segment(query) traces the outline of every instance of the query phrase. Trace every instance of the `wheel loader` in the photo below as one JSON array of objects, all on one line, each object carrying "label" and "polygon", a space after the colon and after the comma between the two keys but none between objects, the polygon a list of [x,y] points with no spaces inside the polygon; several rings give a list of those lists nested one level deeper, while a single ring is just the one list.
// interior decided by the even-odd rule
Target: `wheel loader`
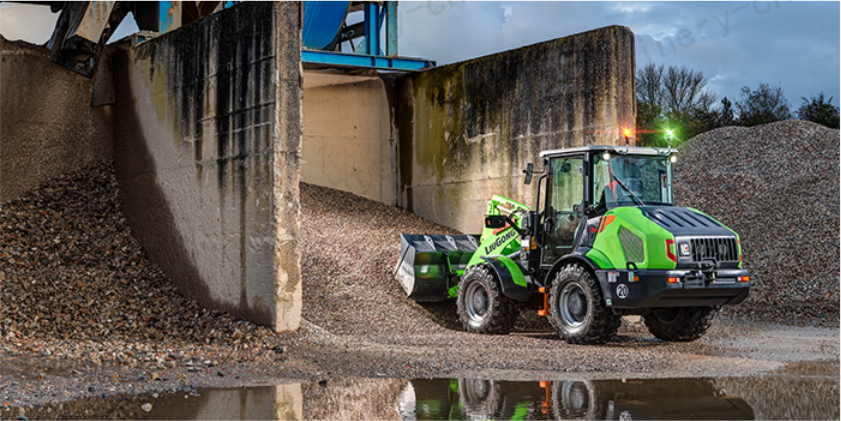
[{"label": "wheel loader", "polygon": [[570,344],[603,344],[616,334],[623,315],[640,315],[651,334],[664,341],[693,341],[705,334],[721,306],[739,304],[748,297],[751,285],[749,272],[743,268],[739,235],[710,216],[695,209],[673,206],[672,173],[677,154],[676,149],[623,146],[590,146],[541,152],[543,167],[539,172],[529,163],[524,171],[524,183],[530,185],[537,174],[536,201],[534,208],[496,194],[489,200],[481,235],[441,235],[401,234],[401,255],[393,273],[411,300],[422,302],[455,299],[459,318],[466,331],[487,334],[505,334],[511,331],[521,311],[533,309],[548,320],[560,337]]}]

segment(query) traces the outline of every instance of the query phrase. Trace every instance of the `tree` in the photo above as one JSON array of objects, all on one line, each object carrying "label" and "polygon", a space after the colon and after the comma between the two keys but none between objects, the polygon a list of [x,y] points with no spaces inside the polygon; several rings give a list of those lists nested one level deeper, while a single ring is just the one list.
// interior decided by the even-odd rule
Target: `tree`
[{"label": "tree", "polygon": [[746,86],[741,89],[741,98],[735,105],[738,112],[738,123],[747,127],[789,119],[792,117],[787,100],[784,95],[782,88],[778,86],[773,87],[765,83],[760,83],[758,88],[754,91]]},{"label": "tree", "polygon": [[665,90],[663,86],[664,65],[656,66],[654,63],[650,62],[637,71],[636,86],[636,92],[637,102],[645,105],[651,108],[661,109],[665,95]]},{"label": "tree", "polygon": [[718,127],[722,127],[734,125],[737,122],[734,116],[733,105],[732,103],[726,96],[721,99],[721,108],[719,112],[718,120],[716,126]]},{"label": "tree", "polygon": [[665,94],[662,82],[664,70],[664,65],[657,66],[653,63],[649,63],[637,71],[636,86],[637,112],[637,137],[638,143],[645,145],[652,145],[655,138],[652,129],[661,125],[661,120],[663,100]]},{"label": "tree", "polygon": [[839,129],[839,108],[832,105],[832,97],[825,101],[823,91],[817,97],[813,97],[808,100],[802,96],[803,103],[796,112],[797,118],[823,125],[830,128]]},{"label": "tree", "polygon": [[701,71],[696,72],[684,67],[679,68],[670,66],[663,79],[663,86],[665,90],[665,106],[667,114],[678,115],[688,115],[699,110],[708,111],[715,100],[715,95],[704,89],[707,83]]},{"label": "tree", "polygon": [[637,107],[637,124],[638,140],[640,144],[652,146],[677,146],[683,141],[697,134],[715,127],[718,119],[718,113],[713,107],[715,95],[706,89],[707,80],[700,71],[693,71],[685,67],[677,67],[671,66],[666,69],[662,64],[658,66],[653,63],[649,63],[637,71],[636,85]]}]

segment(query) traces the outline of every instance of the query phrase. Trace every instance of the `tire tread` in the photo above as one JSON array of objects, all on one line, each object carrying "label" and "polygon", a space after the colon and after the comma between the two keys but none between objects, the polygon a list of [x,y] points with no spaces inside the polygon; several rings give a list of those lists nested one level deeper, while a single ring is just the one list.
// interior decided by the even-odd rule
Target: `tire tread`
[{"label": "tire tread", "polygon": [[[581,345],[602,344],[615,336],[622,320],[603,304],[603,296],[595,278],[587,269],[578,264],[571,264],[562,268],[556,275],[550,291],[550,322],[560,337],[568,343]],[[559,312],[558,300],[563,286],[568,280],[576,280],[589,289],[593,299],[593,314],[588,328],[580,335],[573,335],[566,331]]]},{"label": "tire tread", "polygon": [[687,307],[681,309],[681,312],[677,319],[674,323],[665,323],[659,320],[653,312],[643,317],[644,322],[648,328],[650,333],[659,339],[666,341],[688,342],[696,340],[703,336],[711,326],[717,312],[714,307]]},{"label": "tire tread", "polygon": [[[488,334],[507,334],[511,332],[522,308],[520,303],[505,296],[502,292],[499,283],[486,263],[469,268],[462,278],[459,284],[457,303],[458,314],[465,331]],[[466,308],[463,304],[463,294],[466,289],[466,282],[470,282],[473,277],[480,277],[479,281],[484,283],[488,293],[490,320],[481,329],[470,326]]]}]

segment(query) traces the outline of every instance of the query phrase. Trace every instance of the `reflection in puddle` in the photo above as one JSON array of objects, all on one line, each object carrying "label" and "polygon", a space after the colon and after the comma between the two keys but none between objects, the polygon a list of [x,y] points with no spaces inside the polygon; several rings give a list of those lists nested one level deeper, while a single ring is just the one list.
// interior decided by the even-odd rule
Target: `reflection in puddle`
[{"label": "reflection in puddle", "polygon": [[401,396],[401,415],[404,420],[431,419],[581,419],[754,419],[753,409],[740,398],[722,396],[711,381],[690,379],[666,380],[619,381],[615,380],[595,381],[511,382],[462,379],[458,380],[428,380],[412,381]]},{"label": "reflection in puddle", "polygon": [[471,379],[428,379],[412,380],[355,378],[335,380],[320,384],[314,382],[234,389],[198,389],[197,393],[184,392],[164,395],[115,396],[107,398],[87,398],[61,404],[44,405],[38,408],[4,408],[0,413],[2,419],[105,419],[343,419],[462,420],[495,419],[515,420],[594,419],[628,420],[637,419],[839,419],[839,380],[774,376],[762,378],[545,381],[502,381]]}]

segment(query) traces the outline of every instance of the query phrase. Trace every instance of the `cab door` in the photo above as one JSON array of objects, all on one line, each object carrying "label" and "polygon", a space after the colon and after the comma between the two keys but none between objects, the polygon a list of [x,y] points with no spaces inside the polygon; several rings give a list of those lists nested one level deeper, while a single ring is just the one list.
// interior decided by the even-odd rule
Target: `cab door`
[{"label": "cab door", "polygon": [[561,257],[571,253],[576,240],[575,236],[582,219],[582,213],[576,212],[575,207],[584,201],[585,175],[585,163],[583,154],[573,156],[553,158],[550,161],[550,179],[547,187],[545,223],[544,240],[544,247],[542,259],[542,264],[550,264]]}]

